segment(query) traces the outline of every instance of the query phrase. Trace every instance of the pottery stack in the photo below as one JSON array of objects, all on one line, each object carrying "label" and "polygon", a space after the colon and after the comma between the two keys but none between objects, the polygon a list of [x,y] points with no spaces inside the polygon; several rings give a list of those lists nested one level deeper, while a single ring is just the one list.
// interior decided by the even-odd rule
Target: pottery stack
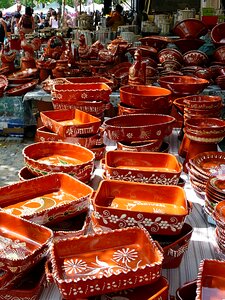
[{"label": "pottery stack", "polygon": [[[214,210],[212,216],[216,223],[216,228],[215,232],[217,245],[222,253],[225,254],[225,231],[224,220],[225,222],[224,215],[224,207],[225,203],[224,198],[224,189],[223,191],[224,185],[224,177],[223,179],[213,178],[212,180],[212,184],[214,187],[214,195],[213,199],[215,199],[216,197],[217,203],[216,205],[214,200],[213,204],[215,204]],[[218,199],[222,199],[220,200],[218,202]]]}]

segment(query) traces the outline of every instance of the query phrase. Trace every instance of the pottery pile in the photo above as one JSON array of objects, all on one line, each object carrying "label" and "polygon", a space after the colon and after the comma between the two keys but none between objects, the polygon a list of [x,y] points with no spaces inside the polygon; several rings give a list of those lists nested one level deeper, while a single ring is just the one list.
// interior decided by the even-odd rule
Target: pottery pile
[{"label": "pottery pile", "polygon": [[[211,177],[212,177],[218,174],[222,171],[221,166],[222,165],[224,164],[225,160],[225,156],[223,152],[214,151],[210,151],[208,152],[203,152],[198,154],[192,158],[191,158],[187,164],[187,167],[191,185],[192,186],[196,193],[205,198],[205,197],[207,190],[207,184]],[[207,198],[206,201],[207,203]]]},{"label": "pottery pile", "polygon": [[[223,188],[224,184],[224,179],[221,180],[216,178],[212,184],[216,183],[214,184],[216,185],[215,190],[215,197],[218,197],[215,199],[222,199],[215,205],[214,210],[212,216],[213,214],[213,219],[215,220],[216,224],[216,228],[215,233],[216,237],[216,241],[219,248],[222,253],[225,254],[225,231],[224,220],[225,222],[224,215],[224,192]],[[215,204],[215,201],[212,203]]]},{"label": "pottery pile", "polygon": [[215,210],[215,214],[214,214],[214,210],[217,204],[224,200],[225,193],[224,192],[224,186],[225,182],[223,178],[222,172],[224,172],[221,166],[220,167],[218,171],[218,175],[209,179],[206,186],[205,208],[209,215],[213,216],[213,214],[215,217],[216,212]]},{"label": "pottery pile", "polygon": [[165,48],[160,51],[157,56],[159,62],[162,67],[162,69],[160,73],[160,76],[173,75],[182,75],[182,73],[180,71],[181,68],[183,64],[183,57],[182,53],[178,50],[173,48]]}]

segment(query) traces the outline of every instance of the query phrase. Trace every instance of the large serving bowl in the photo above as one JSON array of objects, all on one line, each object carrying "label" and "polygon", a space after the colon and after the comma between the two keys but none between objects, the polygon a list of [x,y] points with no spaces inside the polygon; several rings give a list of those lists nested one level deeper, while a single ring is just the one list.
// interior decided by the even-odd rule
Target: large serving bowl
[{"label": "large serving bowl", "polygon": [[221,141],[224,138],[225,134],[225,121],[220,119],[214,118],[194,118],[186,120],[185,126],[185,130],[187,137],[191,140],[208,143],[217,143]]},{"label": "large serving bowl", "polygon": [[109,151],[106,153],[104,166],[106,173],[107,179],[114,180],[119,180],[158,184],[175,185],[178,183],[180,175],[183,169],[181,164],[177,160],[175,156],[171,154],[163,153],[140,152],[122,151],[117,150],[115,151]]},{"label": "large serving bowl", "polygon": [[182,38],[191,39],[196,39],[206,34],[207,34],[208,30],[207,26],[200,20],[192,18],[188,18],[177,23],[173,29],[173,32],[177,35]]},{"label": "large serving bowl", "polygon": [[205,42],[203,39],[189,39],[184,38],[180,39],[174,40],[174,44],[178,47],[181,52],[184,53],[192,50],[196,50],[200,48]]},{"label": "large serving bowl", "polygon": [[166,49],[162,49],[158,54],[158,59],[160,63],[164,63],[166,61],[176,61],[180,63],[181,65],[183,62],[183,57],[180,51],[176,49],[172,48],[164,48]]},{"label": "large serving bowl", "polygon": [[220,108],[222,104],[222,98],[219,96],[201,95],[190,95],[192,96],[187,96],[183,98],[185,106],[188,108],[199,109],[205,110],[209,110],[215,108]]},{"label": "large serving bowl", "polygon": [[190,208],[184,191],[181,187],[173,185],[168,185],[150,184],[112,180],[102,180],[93,199],[94,216],[99,224],[100,225],[113,229],[132,226],[143,225],[151,234],[164,235],[176,235],[180,233],[184,223],[185,217],[189,214]]},{"label": "large serving bowl", "polygon": [[170,135],[172,131],[175,122],[175,118],[171,116],[167,115],[157,114],[135,114],[133,115],[126,115],[114,117],[108,120],[103,123],[108,138],[112,140],[119,141],[142,141],[156,139],[162,139],[166,136]]},{"label": "large serving bowl", "polygon": [[21,278],[35,265],[40,262],[42,258],[46,256],[49,244],[53,236],[52,231],[47,228],[21,218],[14,216],[3,211],[0,211],[0,235],[2,246],[0,250],[1,264],[2,275],[1,276],[1,290],[10,289],[16,282],[21,281]]},{"label": "large serving bowl", "polygon": [[186,52],[183,56],[183,61],[185,66],[204,66],[208,63],[209,59],[207,55],[202,51],[198,50],[193,50]]},{"label": "large serving bowl", "polygon": [[225,23],[223,22],[224,23],[220,23],[215,26],[211,31],[211,37],[212,41],[217,47],[225,45]]},{"label": "large serving bowl", "polygon": [[155,48],[159,51],[167,46],[167,44],[171,42],[171,39],[167,37],[163,36],[151,35],[153,36],[149,36],[141,38],[139,40],[142,44],[143,45],[147,45]]},{"label": "large serving bowl", "polygon": [[132,86],[128,85],[120,88],[120,99],[121,103],[125,104],[131,107],[137,108],[141,108],[156,109],[156,106],[159,110],[161,109],[166,107],[164,106],[169,106],[170,102],[169,102],[171,94],[171,91],[167,89],[159,87],[154,86],[134,85]]},{"label": "large serving bowl", "polygon": [[62,142],[38,142],[40,143],[31,144],[25,147],[22,152],[25,160],[25,164],[32,173],[37,176],[45,175],[54,172],[61,172],[69,174],[82,181],[85,182],[89,181],[93,171],[94,163],[94,153],[86,148],[76,145],[68,143]]},{"label": "large serving bowl", "polygon": [[158,81],[161,87],[168,89],[175,95],[185,96],[186,95],[192,95],[197,94],[201,92],[209,85],[209,81],[204,79],[194,77],[190,76],[164,76],[158,79]]}]

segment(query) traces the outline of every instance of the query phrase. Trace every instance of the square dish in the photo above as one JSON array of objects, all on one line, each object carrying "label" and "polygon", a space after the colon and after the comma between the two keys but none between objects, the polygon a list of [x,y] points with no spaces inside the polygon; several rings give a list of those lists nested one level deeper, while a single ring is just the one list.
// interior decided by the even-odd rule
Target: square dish
[{"label": "square dish", "polygon": [[128,287],[134,287],[155,282],[160,276],[163,256],[161,252],[145,230],[137,227],[120,229],[105,233],[84,236],[61,240],[53,243],[50,249],[50,259],[52,266],[52,278],[58,286],[64,299],[72,299],[82,297],[82,298],[107,293],[124,289]]},{"label": "square dish", "polygon": [[55,173],[50,175],[47,175],[24,181],[19,182],[11,185],[0,187],[0,205],[1,209],[10,214],[25,218],[39,224],[48,224],[74,216],[89,209],[89,198],[92,193],[93,189],[69,175],[62,173]]},{"label": "square dish", "polygon": [[0,211],[0,258],[1,262],[0,267],[1,272],[0,281],[0,289],[2,290],[10,288],[20,281],[23,276],[36,264],[44,257],[46,256],[49,244],[52,239],[53,234],[51,230],[47,228],[15,216],[9,214],[3,211]]},{"label": "square dish", "polygon": [[117,150],[107,152],[105,158],[105,163],[104,167],[106,172],[106,178],[114,180],[121,180],[138,182],[158,184],[175,185],[178,183],[180,175],[182,171],[182,165],[179,163],[174,155],[166,153],[140,152],[121,151]]},{"label": "square dish", "polygon": [[100,119],[82,111],[77,109],[71,110],[55,110],[40,112],[40,116],[43,123],[46,127],[60,136],[64,138],[66,137],[85,136],[83,135],[96,134],[99,130],[101,123]]},{"label": "square dish", "polygon": [[179,234],[183,226],[186,217],[189,213],[190,209],[190,205],[186,198],[185,192],[181,187],[172,185],[157,185],[123,181],[103,180],[100,184],[93,198],[94,216],[99,224],[100,225],[113,229],[131,226],[136,226],[140,225],[145,227],[151,234],[170,235],[175,235]]}]

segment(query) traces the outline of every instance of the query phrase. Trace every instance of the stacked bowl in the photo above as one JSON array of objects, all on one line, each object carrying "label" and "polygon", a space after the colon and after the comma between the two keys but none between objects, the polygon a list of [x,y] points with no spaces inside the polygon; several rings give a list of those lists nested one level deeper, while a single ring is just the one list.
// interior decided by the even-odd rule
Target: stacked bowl
[{"label": "stacked bowl", "polygon": [[96,117],[77,109],[72,109],[70,110],[57,110],[47,111],[41,112],[41,119],[44,126],[37,129],[36,136],[36,141],[40,142],[47,141],[60,141],[79,145],[87,148],[94,152],[96,156],[96,161],[102,158],[105,152],[105,146],[103,140],[103,136],[104,130],[100,127],[101,123],[100,119]]},{"label": "stacked bowl", "polygon": [[[225,209],[225,202],[223,199],[216,204],[216,205],[213,212],[213,219],[215,220],[216,224],[216,232],[215,230],[216,237],[216,241],[220,250],[224,255],[225,253],[225,212],[224,207]],[[224,186],[224,180],[223,178],[222,183],[223,187],[219,187],[219,191],[217,187],[217,189],[216,196],[223,197],[224,200],[224,189],[223,191],[222,189]],[[215,179],[217,185],[218,183],[219,179]]]},{"label": "stacked bowl", "polygon": [[218,171],[218,175],[210,178],[207,183],[206,188],[205,208],[205,210],[210,216],[216,215],[216,210],[214,215],[214,210],[217,204],[224,200],[225,198],[225,193],[224,189],[225,185],[225,181],[223,175],[219,175],[220,172],[224,172],[224,169],[223,171],[221,167]]}]

